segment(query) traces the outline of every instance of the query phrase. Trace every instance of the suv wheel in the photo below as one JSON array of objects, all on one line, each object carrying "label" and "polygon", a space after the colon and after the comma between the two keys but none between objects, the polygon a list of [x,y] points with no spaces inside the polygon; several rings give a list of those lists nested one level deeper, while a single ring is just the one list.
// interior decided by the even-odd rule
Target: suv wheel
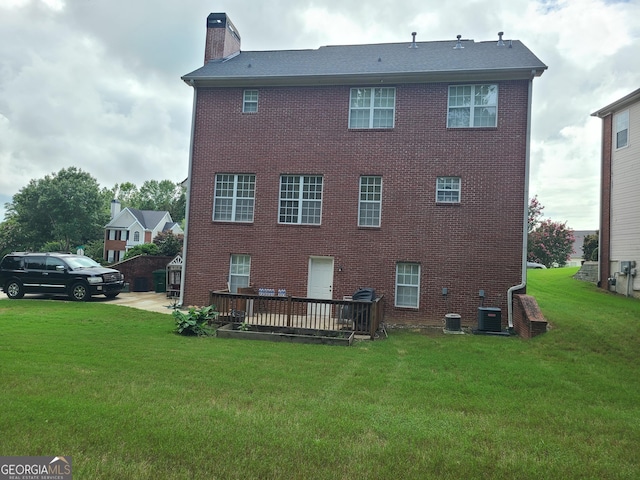
[{"label": "suv wheel", "polygon": [[71,295],[72,300],[79,301],[84,301],[88,300],[90,296],[88,286],[82,282],[78,282],[72,285],[71,291]]},{"label": "suv wheel", "polygon": [[22,285],[19,281],[15,280],[11,280],[5,285],[4,290],[9,299],[21,299],[24,295],[24,290]]}]

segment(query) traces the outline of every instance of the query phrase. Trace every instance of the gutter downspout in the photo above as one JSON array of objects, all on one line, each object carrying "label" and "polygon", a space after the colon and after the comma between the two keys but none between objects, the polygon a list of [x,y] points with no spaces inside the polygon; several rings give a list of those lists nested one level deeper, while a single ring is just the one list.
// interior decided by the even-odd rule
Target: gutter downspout
[{"label": "gutter downspout", "polygon": [[196,111],[197,91],[194,80],[189,83],[193,89],[193,98],[192,119],[191,134],[189,152],[188,178],[187,183],[185,218],[185,224],[183,246],[183,260],[181,272],[180,287],[180,293],[178,307],[182,307],[184,302],[185,275],[187,260],[187,252],[188,238],[189,222],[190,200],[190,195],[192,183],[192,168],[195,128]]},{"label": "gutter downspout", "polygon": [[513,292],[526,287],[527,281],[527,258],[528,236],[528,217],[529,195],[530,152],[531,122],[532,92],[532,85],[533,77],[529,80],[528,89],[527,129],[526,132],[526,148],[525,171],[524,198],[522,255],[521,278],[521,283],[510,287],[507,292],[508,324],[509,330],[512,330],[514,326],[513,319]]}]

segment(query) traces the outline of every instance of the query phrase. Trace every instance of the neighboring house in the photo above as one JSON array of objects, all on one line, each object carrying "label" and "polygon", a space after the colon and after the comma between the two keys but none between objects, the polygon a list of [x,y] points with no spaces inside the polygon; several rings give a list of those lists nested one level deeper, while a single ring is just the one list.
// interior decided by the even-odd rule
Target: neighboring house
[{"label": "neighboring house", "polygon": [[204,67],[182,77],[194,90],[194,118],[189,175],[189,193],[184,266],[184,305],[204,305],[210,291],[248,286],[286,290],[289,296],[342,299],[362,287],[372,288],[385,297],[387,323],[441,324],[447,311],[459,312],[465,324],[475,323],[480,289],[485,291],[484,305],[506,308],[509,289],[522,291],[525,275],[530,121],[532,80],[548,68],[519,41],[499,38],[485,43],[462,39],[415,43],[415,35],[403,43],[322,47],[316,50],[240,51],[240,35],[224,12],[208,16]]},{"label": "neighboring house", "polygon": [[577,230],[573,232],[574,239],[573,246],[573,250],[568,261],[566,265],[568,267],[572,267],[581,266],[584,261],[583,255],[584,255],[583,249],[584,241],[586,236],[595,234],[597,232],[594,230]]},{"label": "neighboring house", "polygon": [[105,227],[105,238],[104,259],[110,263],[114,263],[122,260],[127,250],[137,245],[145,243],[151,243],[160,232],[171,232],[175,234],[180,234],[184,233],[181,227],[173,221],[168,211],[160,211],[140,210],[127,207],[121,211],[120,203],[114,199],[111,204],[111,220]]},{"label": "neighboring house", "polygon": [[640,88],[613,103],[591,114],[602,119],[601,196],[601,205],[599,251],[600,268],[599,284],[602,288],[630,296],[640,297],[640,279],[637,273],[640,268]]}]

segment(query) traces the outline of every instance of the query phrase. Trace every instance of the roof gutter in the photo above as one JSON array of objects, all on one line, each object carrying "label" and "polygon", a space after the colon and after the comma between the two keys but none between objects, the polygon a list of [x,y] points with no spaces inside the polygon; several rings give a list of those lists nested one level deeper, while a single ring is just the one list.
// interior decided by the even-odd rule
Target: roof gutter
[{"label": "roof gutter", "polygon": [[325,74],[311,75],[307,74],[293,75],[213,76],[204,76],[188,74],[180,78],[190,86],[203,87],[303,86],[344,85],[419,83],[490,81],[523,80],[542,75],[544,69],[529,68],[517,69],[469,70],[430,72],[359,73],[347,74]]},{"label": "roof gutter", "polygon": [[526,139],[526,147],[524,195],[522,248],[521,267],[521,283],[510,287],[507,292],[508,324],[509,329],[512,330],[514,326],[513,319],[513,295],[515,291],[525,288],[527,283],[527,258],[528,236],[528,217],[529,195],[530,154],[531,122],[532,94],[532,85],[533,79],[531,78],[528,84],[528,101],[527,116]]}]

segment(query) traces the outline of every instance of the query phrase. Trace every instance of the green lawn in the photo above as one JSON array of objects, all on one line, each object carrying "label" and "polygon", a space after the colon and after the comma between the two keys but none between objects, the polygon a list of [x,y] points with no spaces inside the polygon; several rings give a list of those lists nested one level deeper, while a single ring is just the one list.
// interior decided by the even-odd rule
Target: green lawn
[{"label": "green lawn", "polygon": [[283,479],[476,479],[635,479],[640,477],[640,377],[639,373],[640,301],[607,294],[571,278],[576,269],[530,271],[529,293],[535,295],[553,329],[534,339],[392,331],[387,340],[358,343],[352,348],[176,336],[172,333],[173,317],[109,304],[38,300],[0,300],[0,455],[71,455],[76,479]]}]

